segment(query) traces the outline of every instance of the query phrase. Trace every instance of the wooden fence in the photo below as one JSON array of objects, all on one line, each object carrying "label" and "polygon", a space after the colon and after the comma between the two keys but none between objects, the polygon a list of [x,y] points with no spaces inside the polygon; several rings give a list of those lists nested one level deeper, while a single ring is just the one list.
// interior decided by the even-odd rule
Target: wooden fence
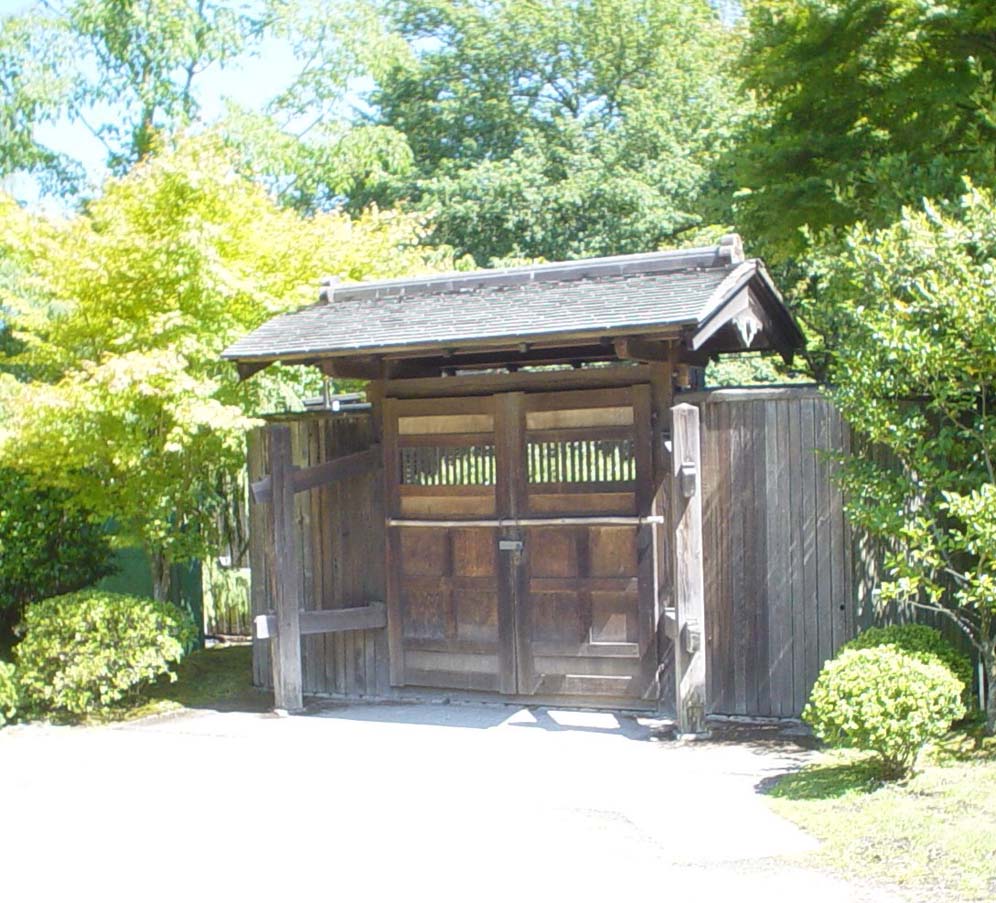
[{"label": "wooden fence", "polygon": [[[710,711],[718,715],[798,716],[821,667],[849,637],[874,620],[871,602],[878,552],[846,524],[831,451],[848,451],[850,432],[832,405],[813,387],[775,389],[719,390],[682,394],[677,399],[698,405],[701,410],[705,613]],[[385,599],[384,545],[385,537],[382,473],[378,470],[295,495],[295,540],[303,551],[299,588],[304,610],[347,608]],[[390,695],[385,630],[359,630],[302,637],[304,693],[353,697]],[[370,417],[314,414],[288,418],[294,465],[307,467],[369,448],[374,442]],[[272,515],[268,502],[251,505],[252,614],[272,609]],[[253,481],[270,472],[267,429],[251,434],[248,472]],[[259,686],[272,686],[268,640],[255,640],[254,681]]]},{"label": "wooden fence", "polygon": [[844,518],[842,497],[833,480],[835,465],[829,452],[847,449],[850,435],[835,408],[813,387],[779,389],[721,390],[681,398],[700,405],[703,426],[704,546],[711,711],[715,713],[772,716],[798,715],[825,660],[855,632],[858,598],[852,560],[851,535]]},{"label": "wooden fence", "polygon": [[[385,598],[384,542],[385,524],[381,470],[377,469],[333,484],[321,486],[295,496],[294,540],[302,551],[298,591],[305,611],[348,608]],[[389,692],[386,639],[384,630],[359,630],[302,636],[303,693],[353,697],[376,696]],[[284,421],[291,431],[293,464],[304,468],[369,448],[373,443],[373,428],[369,415],[297,415]],[[274,606],[272,505],[265,502],[250,505],[250,555],[253,571],[251,592],[253,616],[265,613]],[[249,442],[249,477],[254,482],[270,472],[268,429],[253,430]],[[256,686],[272,686],[269,640],[254,639],[253,676]]]}]

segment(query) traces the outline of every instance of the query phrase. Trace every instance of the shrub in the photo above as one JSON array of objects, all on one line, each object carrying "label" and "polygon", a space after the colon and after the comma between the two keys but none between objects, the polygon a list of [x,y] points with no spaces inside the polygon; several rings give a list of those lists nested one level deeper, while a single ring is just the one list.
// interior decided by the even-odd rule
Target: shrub
[{"label": "shrub", "polygon": [[947,667],[963,685],[962,699],[968,709],[973,708],[972,681],[973,669],[970,657],[955,647],[935,628],[919,624],[904,624],[869,628],[841,647],[838,653],[853,649],[865,649],[887,646],[928,663],[938,661]]},{"label": "shrub", "polygon": [[910,772],[921,749],[928,741],[942,737],[953,721],[966,714],[961,698],[963,686],[948,668],[936,661],[926,661],[886,646],[846,651],[825,665],[816,682],[802,717],[827,744],[873,751],[877,755],[882,776],[887,779],[901,778]]},{"label": "shrub", "polygon": [[0,661],[0,727],[13,718],[17,711],[19,694],[13,665]]},{"label": "shrub", "polygon": [[0,613],[10,625],[16,623],[26,603],[75,591],[94,583],[114,570],[108,536],[102,528],[91,521],[87,512],[74,505],[66,491],[33,487],[23,475],[4,467],[0,472]]},{"label": "shrub", "polygon": [[31,703],[41,708],[78,715],[90,713],[134,694],[145,684],[170,671],[170,664],[179,660],[197,635],[190,617],[172,604],[95,590],[88,590],[40,601],[29,607],[24,618],[25,636],[15,649],[20,687]]}]

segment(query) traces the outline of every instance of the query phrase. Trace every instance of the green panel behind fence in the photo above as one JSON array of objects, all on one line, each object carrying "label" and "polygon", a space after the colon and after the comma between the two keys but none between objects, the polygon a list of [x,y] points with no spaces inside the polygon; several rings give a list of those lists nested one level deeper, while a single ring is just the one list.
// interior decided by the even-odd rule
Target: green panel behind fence
[{"label": "green panel behind fence", "polygon": [[[96,586],[107,591],[152,598],[153,592],[153,581],[148,558],[143,550],[138,548],[124,548],[116,551],[114,562],[118,569],[117,573],[99,582]],[[195,561],[184,564],[174,565],[171,572],[171,600],[190,614],[199,631],[198,646],[203,646],[204,636],[204,616],[203,595],[200,562]]]}]

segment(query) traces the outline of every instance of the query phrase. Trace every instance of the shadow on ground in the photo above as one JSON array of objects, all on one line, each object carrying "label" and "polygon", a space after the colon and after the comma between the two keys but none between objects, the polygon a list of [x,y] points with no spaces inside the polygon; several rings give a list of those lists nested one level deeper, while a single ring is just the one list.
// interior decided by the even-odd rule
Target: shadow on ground
[{"label": "shadow on ground", "polygon": [[833,765],[817,765],[765,778],[756,785],[757,792],[774,797],[796,801],[837,799],[851,793],[871,793],[883,786],[878,770],[871,762],[861,761],[852,763]]}]

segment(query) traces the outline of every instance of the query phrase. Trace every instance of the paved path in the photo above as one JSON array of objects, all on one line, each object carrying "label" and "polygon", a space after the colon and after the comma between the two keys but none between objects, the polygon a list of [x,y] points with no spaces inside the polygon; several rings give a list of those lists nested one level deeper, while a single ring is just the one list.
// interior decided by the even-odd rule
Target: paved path
[{"label": "paved path", "polygon": [[654,742],[647,724],[607,714],[456,705],[338,707],[305,717],[205,712],[108,728],[21,727],[0,732],[0,760],[5,786],[0,822],[3,900],[29,901],[287,900],[646,900],[803,900],[807,903],[866,903],[899,899],[771,859],[812,849],[814,840],[771,813],[755,789],[759,782],[801,763],[807,754],[789,745]]}]

